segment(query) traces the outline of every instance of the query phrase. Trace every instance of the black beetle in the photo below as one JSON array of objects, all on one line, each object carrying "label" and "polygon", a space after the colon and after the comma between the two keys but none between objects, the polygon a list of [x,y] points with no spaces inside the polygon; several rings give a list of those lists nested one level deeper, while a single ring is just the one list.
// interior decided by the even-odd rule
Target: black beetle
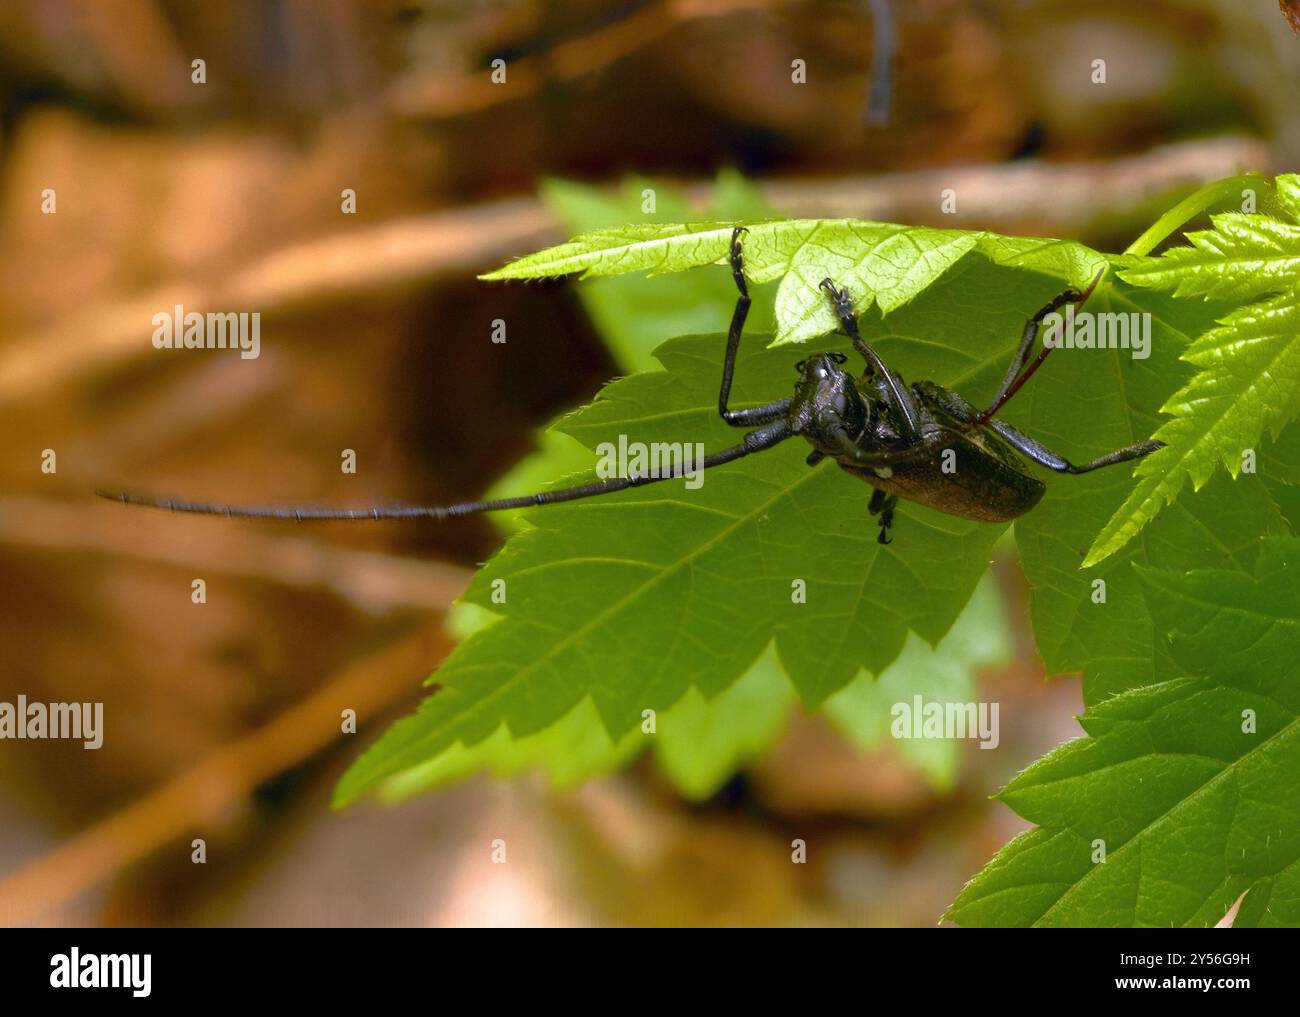
[{"label": "black beetle", "polygon": [[[732,427],[752,428],[739,445],[703,458],[703,469],[725,464],[800,434],[813,446],[806,462],[813,466],[828,457],[875,488],[867,510],[880,518],[880,543],[888,543],[895,505],[901,497],[949,514],[986,522],[1004,522],[1029,512],[1042,497],[1046,486],[1027,471],[1025,458],[1056,472],[1078,474],[1142,457],[1164,446],[1156,440],[1139,441],[1078,467],[994,416],[1036,371],[1053,347],[1047,345],[1030,361],[1030,354],[1045,316],[1068,304],[1082,305],[1101,279],[1102,269],[1083,293],[1067,288],[1027,321],[1019,348],[990,405],[981,412],[954,393],[930,381],[908,385],[887,367],[860,335],[849,294],[827,278],[821,283],[847,336],[866,362],[866,372],[856,378],[843,370],[844,354],[824,353],[801,361],[794,396],[759,407],[731,411],[728,402],[739,344],[751,302],[744,274],[742,240],[745,228],[738,225],[732,233],[729,262],[739,294],[729,329],[718,403],[720,417]],[[421,518],[440,519],[577,500],[681,476],[679,471],[621,477],[527,496],[436,506],[393,506],[356,509],[233,506],[100,491],[101,496],[131,504],[191,513],[300,521]]]}]

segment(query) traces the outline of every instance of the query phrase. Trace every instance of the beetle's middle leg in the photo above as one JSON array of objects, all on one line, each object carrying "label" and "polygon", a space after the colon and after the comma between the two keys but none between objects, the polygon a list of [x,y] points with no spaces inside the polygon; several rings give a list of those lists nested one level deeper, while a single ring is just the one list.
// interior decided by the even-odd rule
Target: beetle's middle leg
[{"label": "beetle's middle leg", "polygon": [[768,423],[783,417],[793,399],[780,400],[767,405],[740,410],[729,409],[728,404],[738,348],[751,303],[743,268],[742,236],[746,230],[743,226],[736,226],[732,233],[729,252],[729,260],[733,278],[739,293],[729,329],[718,403],[719,414],[729,426],[748,428],[754,425]]},{"label": "beetle's middle leg", "polygon": [[893,514],[898,500],[897,496],[876,488],[873,492],[868,508],[869,515],[873,516],[880,515],[880,532],[878,536],[878,543],[885,545],[893,543],[888,537],[889,531],[893,524]]},{"label": "beetle's middle leg", "polygon": [[[1154,439],[1147,439],[1113,451],[1080,466],[1076,466],[1057,453],[1000,420],[991,419],[983,422],[1023,455],[1042,466],[1057,472],[1069,474],[1083,474],[1099,468],[1141,458],[1163,447],[1164,443]],[[967,423],[978,424],[982,415],[963,398],[933,383],[919,381],[914,387],[921,394],[959,420]]]}]

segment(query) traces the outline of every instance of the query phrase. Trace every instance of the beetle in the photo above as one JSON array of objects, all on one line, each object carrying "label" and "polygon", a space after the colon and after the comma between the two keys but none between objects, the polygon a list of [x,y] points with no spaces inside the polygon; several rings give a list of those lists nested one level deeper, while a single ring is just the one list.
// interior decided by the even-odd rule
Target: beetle
[{"label": "beetle", "polygon": [[[1059,473],[1080,474],[1145,456],[1164,446],[1154,438],[1136,442],[1078,466],[994,416],[1040,367],[1053,347],[1047,344],[1030,360],[1044,318],[1068,304],[1083,305],[1100,281],[1104,267],[1083,292],[1067,288],[1026,321],[1018,349],[989,406],[980,411],[960,396],[930,381],[906,384],[861,337],[850,294],[827,278],[820,283],[846,335],[867,365],[860,377],[843,370],[848,357],[833,351],[801,360],[793,395],[762,406],[731,410],[729,401],[738,350],[751,303],[744,268],[742,225],[732,231],[728,259],[738,295],[728,330],[718,402],[719,416],[730,426],[748,430],[740,444],[704,457],[703,468],[712,468],[773,447],[797,435],[813,446],[806,461],[811,467],[828,458],[874,487],[867,513],[879,517],[879,543],[888,545],[899,498],[949,514],[984,522],[1006,522],[1029,512],[1045,494],[1046,486],[1028,470],[1028,461]],[[601,495],[684,475],[674,472],[625,476],[532,495],[435,506],[377,506],[364,509],[225,505],[104,491],[97,494],[123,503],[189,513],[303,521],[381,519],[441,519],[571,501]]]}]

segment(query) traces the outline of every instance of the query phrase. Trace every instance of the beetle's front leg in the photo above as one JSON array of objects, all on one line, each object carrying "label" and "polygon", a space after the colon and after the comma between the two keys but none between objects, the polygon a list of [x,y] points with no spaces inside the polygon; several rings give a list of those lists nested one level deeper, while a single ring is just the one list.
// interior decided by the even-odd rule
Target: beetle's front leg
[{"label": "beetle's front leg", "polygon": [[850,296],[847,290],[837,287],[831,279],[827,278],[820,283],[820,287],[827,295],[844,331],[867,363],[867,373],[869,377],[882,377],[888,387],[890,404],[900,419],[902,436],[907,440],[915,440],[919,435],[918,413],[907,389],[896,375],[892,373],[879,356],[861,337]]},{"label": "beetle's front leg", "polygon": [[729,426],[749,428],[756,424],[764,424],[780,419],[789,407],[792,400],[784,399],[763,406],[732,410],[729,403],[735,364],[744,327],[751,304],[744,272],[742,238],[747,228],[739,225],[733,229],[729,250],[729,264],[738,295],[729,329],[718,401],[719,414]]}]

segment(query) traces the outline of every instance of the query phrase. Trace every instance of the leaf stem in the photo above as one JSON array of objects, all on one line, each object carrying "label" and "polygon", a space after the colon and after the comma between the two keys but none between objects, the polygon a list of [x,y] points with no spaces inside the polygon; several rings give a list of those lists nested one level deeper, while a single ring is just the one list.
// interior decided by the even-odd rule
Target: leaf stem
[{"label": "leaf stem", "polygon": [[1145,256],[1187,221],[1234,196],[1239,195],[1242,188],[1249,185],[1271,189],[1271,185],[1267,178],[1256,172],[1249,172],[1208,184],[1195,191],[1165,213],[1126,249],[1125,254]]}]

